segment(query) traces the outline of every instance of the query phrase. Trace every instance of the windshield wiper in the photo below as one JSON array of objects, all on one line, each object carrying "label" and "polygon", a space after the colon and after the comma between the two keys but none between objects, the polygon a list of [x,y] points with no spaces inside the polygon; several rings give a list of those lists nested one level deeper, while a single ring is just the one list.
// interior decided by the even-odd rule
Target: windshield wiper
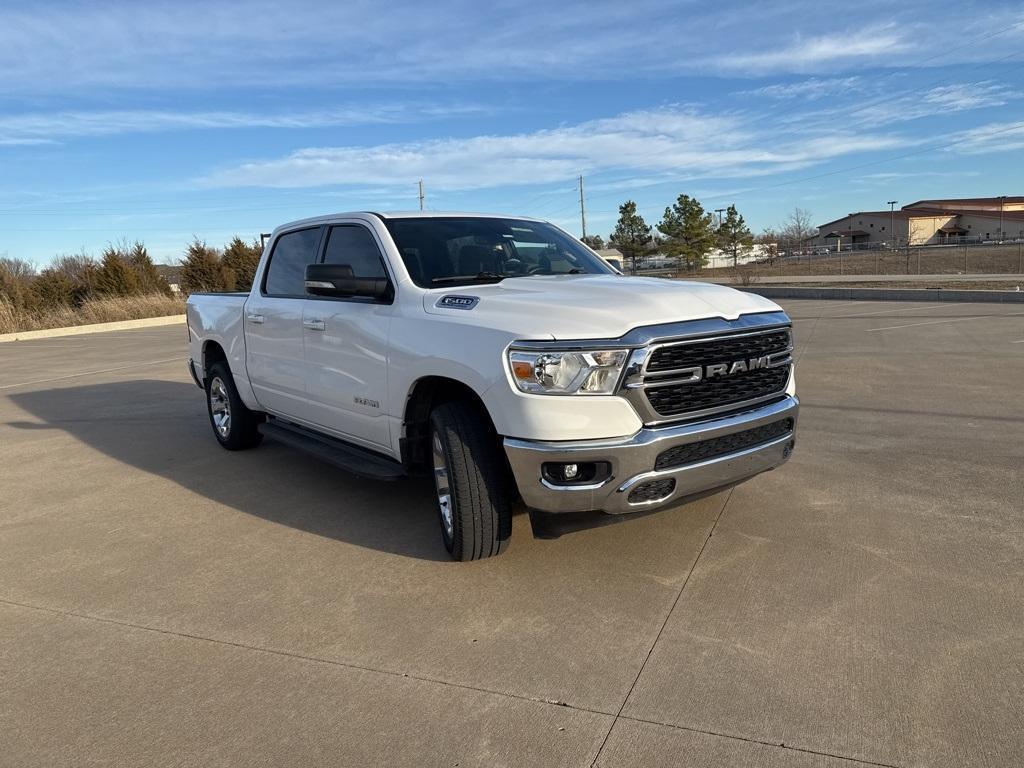
[{"label": "windshield wiper", "polygon": [[463,281],[468,282],[477,282],[500,281],[511,275],[501,274],[488,271],[482,271],[474,275],[450,276],[435,278],[431,280],[431,284],[443,284]]}]

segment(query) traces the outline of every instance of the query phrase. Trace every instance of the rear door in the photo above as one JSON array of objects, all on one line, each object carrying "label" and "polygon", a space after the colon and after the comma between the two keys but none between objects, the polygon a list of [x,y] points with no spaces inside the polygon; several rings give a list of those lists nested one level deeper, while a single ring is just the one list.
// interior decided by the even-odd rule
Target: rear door
[{"label": "rear door", "polygon": [[307,299],[304,282],[306,265],[317,262],[324,227],[316,226],[282,233],[275,241],[258,289],[253,291],[245,306],[245,328],[248,375],[258,402],[267,411],[306,420],[311,414],[305,376],[303,313]]},{"label": "rear door", "polygon": [[[304,308],[305,355],[308,393],[315,415],[313,422],[352,441],[377,449],[390,449],[390,433],[386,415],[388,334],[394,303],[363,298],[333,298],[309,296]],[[355,221],[328,226],[325,236],[324,263],[349,264],[355,277],[389,277],[393,287],[396,281],[387,271],[380,244],[374,232],[364,224]]]}]

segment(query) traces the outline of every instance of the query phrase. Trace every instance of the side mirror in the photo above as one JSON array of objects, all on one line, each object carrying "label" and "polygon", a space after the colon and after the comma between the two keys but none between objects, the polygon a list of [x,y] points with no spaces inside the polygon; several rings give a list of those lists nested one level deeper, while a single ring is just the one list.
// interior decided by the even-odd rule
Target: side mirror
[{"label": "side mirror", "polygon": [[305,281],[306,292],[311,295],[340,298],[362,297],[380,301],[389,300],[393,294],[390,282],[387,278],[366,278],[354,277],[351,265],[339,264],[311,264],[306,266]]}]

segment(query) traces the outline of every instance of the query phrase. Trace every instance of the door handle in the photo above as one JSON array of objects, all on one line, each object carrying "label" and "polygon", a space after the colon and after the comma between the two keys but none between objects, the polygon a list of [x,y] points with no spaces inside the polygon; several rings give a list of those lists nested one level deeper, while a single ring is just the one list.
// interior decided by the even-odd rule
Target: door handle
[{"label": "door handle", "polygon": [[315,319],[303,319],[303,327],[310,330],[323,331],[325,330],[325,324],[323,320]]},{"label": "door handle", "polygon": [[265,321],[265,317],[260,314],[250,314],[252,313],[246,315],[248,322],[255,324],[263,324]]}]

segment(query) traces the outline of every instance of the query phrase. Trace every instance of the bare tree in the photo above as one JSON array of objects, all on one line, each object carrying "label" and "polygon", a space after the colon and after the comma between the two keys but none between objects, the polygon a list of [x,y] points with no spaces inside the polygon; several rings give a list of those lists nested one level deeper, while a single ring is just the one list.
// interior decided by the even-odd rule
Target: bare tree
[{"label": "bare tree", "polygon": [[780,232],[780,237],[786,245],[788,250],[802,250],[809,240],[817,235],[817,229],[813,224],[813,219],[810,211],[796,206],[784,222]]}]

